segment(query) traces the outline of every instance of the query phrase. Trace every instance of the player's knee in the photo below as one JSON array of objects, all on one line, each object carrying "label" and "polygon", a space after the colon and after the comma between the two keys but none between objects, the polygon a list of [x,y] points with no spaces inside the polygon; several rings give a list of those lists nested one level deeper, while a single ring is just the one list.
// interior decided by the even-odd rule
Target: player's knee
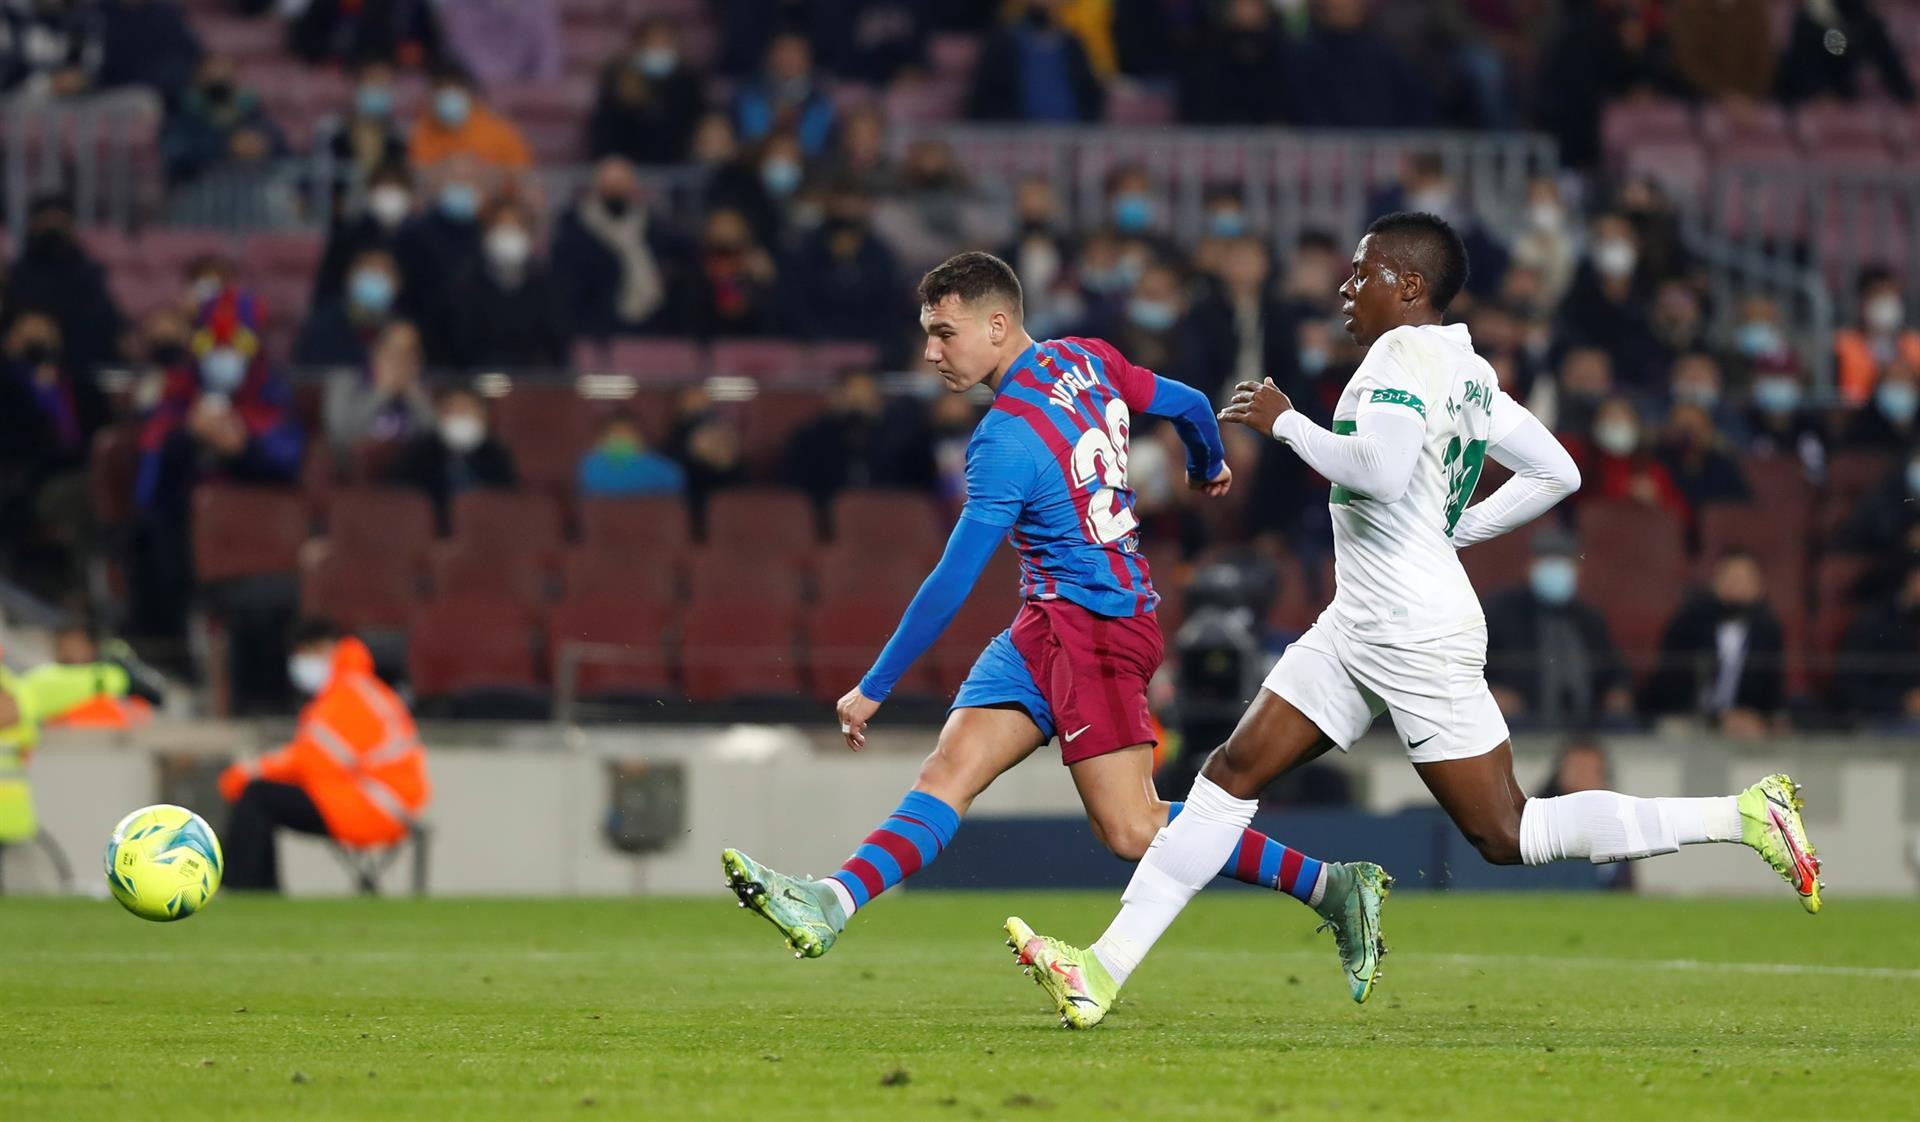
[{"label": "player's knee", "polygon": [[1202,768],[1201,775],[1237,799],[1255,798],[1265,784],[1256,755],[1250,745],[1237,742],[1238,736],[1230,736],[1227,742],[1213,751]]},{"label": "player's knee", "polygon": [[1468,840],[1488,863],[1496,865],[1516,865],[1522,863],[1519,838],[1519,822],[1515,820],[1511,822],[1502,821],[1467,831]]},{"label": "player's knee", "polygon": [[1158,831],[1158,826],[1145,816],[1131,816],[1117,821],[1092,820],[1092,825],[1097,838],[1116,857],[1127,862],[1137,862],[1144,857]]}]

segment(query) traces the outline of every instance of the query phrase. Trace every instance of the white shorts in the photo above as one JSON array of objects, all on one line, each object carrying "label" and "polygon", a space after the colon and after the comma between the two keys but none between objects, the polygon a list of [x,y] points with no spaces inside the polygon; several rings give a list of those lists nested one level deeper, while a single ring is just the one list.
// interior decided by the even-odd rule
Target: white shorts
[{"label": "white shorts", "polygon": [[1485,626],[1433,640],[1400,646],[1370,644],[1353,639],[1323,617],[1285,651],[1266,679],[1263,686],[1294,706],[1345,752],[1384,710],[1388,712],[1412,762],[1416,764],[1483,755],[1508,739],[1509,730],[1485,680],[1487,633]]}]

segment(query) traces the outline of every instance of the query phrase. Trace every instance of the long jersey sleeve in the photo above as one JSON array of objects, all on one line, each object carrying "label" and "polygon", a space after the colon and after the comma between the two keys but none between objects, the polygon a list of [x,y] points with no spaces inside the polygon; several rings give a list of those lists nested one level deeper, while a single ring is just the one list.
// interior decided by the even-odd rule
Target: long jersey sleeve
[{"label": "long jersey sleeve", "polygon": [[1541,422],[1517,403],[1511,404],[1517,419],[1505,433],[1496,433],[1487,451],[1496,461],[1516,473],[1493,494],[1464,510],[1452,535],[1455,547],[1464,547],[1502,535],[1537,518],[1580,487],[1579,471],[1568,452]]},{"label": "long jersey sleeve", "polygon": [[900,678],[944,631],[979,579],[993,553],[1006,537],[1006,527],[963,515],[954,528],[942,556],[908,606],[900,622],[860,685],[861,694],[874,701],[885,701]]},{"label": "long jersey sleeve", "polygon": [[1145,413],[1168,418],[1173,424],[1188,452],[1188,476],[1205,481],[1216,477],[1224,463],[1224,448],[1217,421],[1210,402],[1201,392],[1181,382],[1153,375],[1153,396]]},{"label": "long jersey sleeve", "polygon": [[1340,436],[1321,427],[1296,410],[1285,411],[1275,422],[1272,435],[1292,447],[1304,462],[1329,481],[1381,502],[1395,502],[1406,493],[1425,441],[1426,426],[1422,417],[1412,411],[1369,409],[1358,414],[1355,433]]}]

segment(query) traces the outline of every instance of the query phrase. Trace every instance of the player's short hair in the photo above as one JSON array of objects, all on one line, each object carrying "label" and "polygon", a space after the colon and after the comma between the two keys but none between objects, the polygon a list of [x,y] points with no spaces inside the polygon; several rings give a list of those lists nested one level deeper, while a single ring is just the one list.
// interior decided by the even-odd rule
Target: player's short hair
[{"label": "player's short hair", "polygon": [[1424,212],[1397,212],[1378,217],[1366,231],[1377,240],[1391,240],[1397,244],[1396,251],[1409,266],[1426,280],[1431,303],[1436,311],[1444,312],[1466,284],[1469,276],[1468,256],[1462,238],[1443,218]]},{"label": "player's short hair", "polygon": [[923,306],[934,307],[950,296],[958,297],[963,303],[971,304],[990,297],[1004,298],[1016,315],[1023,315],[1023,295],[1020,282],[1013,268],[1000,258],[986,252],[970,251],[953,256],[924,275],[918,286],[917,293]]}]

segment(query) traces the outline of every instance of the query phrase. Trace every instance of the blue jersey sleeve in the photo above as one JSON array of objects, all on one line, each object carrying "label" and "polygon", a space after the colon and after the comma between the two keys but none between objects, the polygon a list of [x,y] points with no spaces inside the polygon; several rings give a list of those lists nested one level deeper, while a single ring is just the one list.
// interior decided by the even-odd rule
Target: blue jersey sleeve
[{"label": "blue jersey sleeve", "polygon": [[1172,421],[1188,451],[1188,475],[1201,480],[1212,480],[1224,465],[1224,448],[1216,417],[1206,396],[1186,384],[1155,375],[1153,398],[1145,411],[1152,415],[1166,417]]},{"label": "blue jersey sleeve", "polygon": [[924,581],[876,661],[859,685],[860,692],[873,701],[885,701],[903,673],[943,632],[973,588],[992,555],[1005,538],[1005,528],[964,514],[956,525],[938,564]]},{"label": "blue jersey sleeve", "polygon": [[1033,489],[1038,473],[1032,452],[1012,425],[994,423],[996,419],[990,417],[970,442],[967,453],[966,476],[966,502],[962,517],[1005,529],[1015,525]]}]

